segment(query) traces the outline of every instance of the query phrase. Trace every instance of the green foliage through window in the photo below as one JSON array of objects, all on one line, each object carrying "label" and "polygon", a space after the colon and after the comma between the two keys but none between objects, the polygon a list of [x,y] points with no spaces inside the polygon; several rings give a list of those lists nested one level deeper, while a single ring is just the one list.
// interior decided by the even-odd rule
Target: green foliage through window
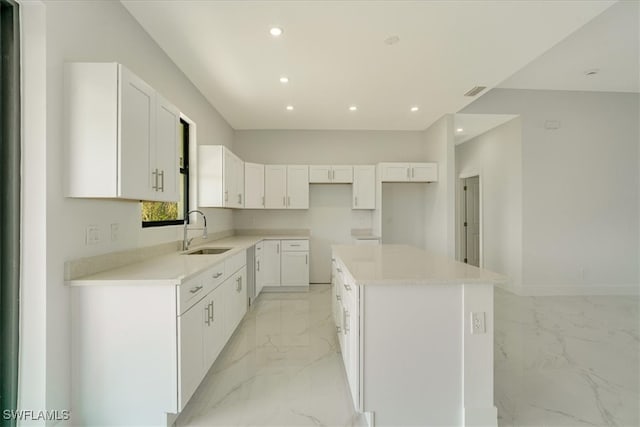
[{"label": "green foliage through window", "polygon": [[142,222],[157,221],[169,221],[182,219],[178,209],[178,203],[173,202],[142,202]]}]

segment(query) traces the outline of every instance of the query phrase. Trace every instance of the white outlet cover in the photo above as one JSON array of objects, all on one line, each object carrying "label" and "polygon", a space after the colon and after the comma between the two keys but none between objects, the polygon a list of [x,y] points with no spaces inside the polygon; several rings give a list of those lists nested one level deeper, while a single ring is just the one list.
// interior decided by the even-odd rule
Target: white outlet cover
[{"label": "white outlet cover", "polygon": [[471,312],[471,334],[482,334],[486,333],[486,325],[485,312]]}]

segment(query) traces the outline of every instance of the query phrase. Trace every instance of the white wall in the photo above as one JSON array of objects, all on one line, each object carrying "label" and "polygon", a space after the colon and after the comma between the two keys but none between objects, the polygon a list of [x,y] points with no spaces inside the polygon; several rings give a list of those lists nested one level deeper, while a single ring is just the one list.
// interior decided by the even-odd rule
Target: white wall
[{"label": "white wall", "polygon": [[522,189],[521,120],[516,118],[456,147],[455,151],[456,165],[456,178],[479,175],[481,186],[482,251],[484,268],[506,275],[509,279],[507,287],[515,291],[521,286],[522,264]]},{"label": "white wall", "polygon": [[[34,390],[45,390],[47,408],[68,409],[70,376],[69,353],[69,295],[63,281],[65,260],[175,240],[181,236],[179,227],[141,230],[140,204],[136,202],[67,199],[63,197],[64,162],[63,155],[63,65],[65,61],[82,61],[119,62],[124,64],[170,100],[197,124],[197,134],[199,143],[232,145],[232,129],[130,15],[119,2],[107,1],[80,2],[76,1],[46,1],[44,21],[38,25],[46,27],[46,91],[39,94],[46,102],[46,212],[41,211],[40,215],[46,215],[46,258],[41,265],[46,265],[46,307],[42,306],[36,299],[24,301],[22,306],[34,312],[46,313],[46,340],[37,346],[21,349],[33,353],[24,355],[24,361],[34,355],[46,364],[46,377],[27,381],[28,376],[22,375],[21,396],[30,396]],[[230,229],[232,225],[232,212],[223,210],[208,210],[210,229],[214,231]],[[93,246],[85,246],[85,227],[90,224],[101,226],[103,242]],[[116,242],[109,242],[107,231],[111,223],[119,223],[120,239]],[[25,79],[23,87],[28,88],[32,82]],[[25,365],[20,368],[24,371],[31,368]],[[23,13],[28,14],[30,8],[24,8]],[[46,408],[29,407],[35,410]]]},{"label": "white wall", "polygon": [[438,183],[428,184],[425,188],[425,248],[430,251],[451,257],[455,257],[455,140],[453,132],[453,115],[445,115],[424,131],[425,151],[424,158],[438,163]]},{"label": "white wall", "polygon": [[[245,161],[270,164],[376,164],[383,161],[424,161],[424,142],[422,132],[378,131],[257,131],[235,131],[233,151]],[[311,184],[310,189],[310,209],[305,211],[270,210],[236,211],[234,215],[236,229],[268,228],[273,229],[303,228],[311,230],[311,264],[310,279],[312,283],[328,283],[330,279],[330,243],[348,243],[351,239],[350,232],[352,228],[374,228],[372,211],[351,211],[351,185],[329,185]],[[406,208],[410,213],[422,209],[421,201],[415,200]]]},{"label": "white wall", "polygon": [[[627,93],[582,92],[494,89],[464,109],[462,113],[497,113],[520,114],[522,122],[523,262],[523,292],[532,294],[575,293],[629,293],[638,291],[639,227],[639,208],[638,139],[639,95]],[[562,126],[556,130],[545,129],[546,120],[559,120]]]}]

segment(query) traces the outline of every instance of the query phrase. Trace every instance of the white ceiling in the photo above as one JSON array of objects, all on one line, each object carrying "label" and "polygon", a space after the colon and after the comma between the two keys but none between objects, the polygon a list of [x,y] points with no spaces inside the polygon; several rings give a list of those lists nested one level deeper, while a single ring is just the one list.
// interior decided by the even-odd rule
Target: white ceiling
[{"label": "white ceiling", "polygon": [[[282,1],[122,0],[123,4],[232,126],[236,129],[331,129],[422,130],[446,113],[456,112],[474,99],[462,95],[475,85],[494,87],[603,11],[614,2],[597,0],[517,1]],[[272,38],[267,31],[274,25],[282,26],[285,34],[278,39]],[[387,45],[383,41],[393,34],[400,38],[399,44]],[[283,86],[278,80],[284,74],[291,82]],[[415,114],[408,111],[413,104],[421,107]],[[351,104],[358,105],[358,112],[347,111]],[[288,103],[296,107],[291,113],[284,109]]]},{"label": "white ceiling", "polygon": [[[640,92],[640,30],[639,26],[640,10],[640,1],[621,1],[611,7],[499,85],[506,88],[564,90],[602,91],[623,92]],[[599,70],[596,75],[590,76],[585,75],[586,70]]]},{"label": "white ceiling", "polygon": [[504,114],[454,114],[454,121],[455,144],[458,145],[468,141],[486,132],[511,120],[519,116],[516,115]]}]

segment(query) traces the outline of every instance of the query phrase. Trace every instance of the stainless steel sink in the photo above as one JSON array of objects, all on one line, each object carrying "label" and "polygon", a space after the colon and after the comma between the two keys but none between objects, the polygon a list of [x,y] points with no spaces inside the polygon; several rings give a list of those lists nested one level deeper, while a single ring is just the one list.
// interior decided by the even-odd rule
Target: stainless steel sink
[{"label": "stainless steel sink", "polygon": [[221,254],[226,252],[232,249],[233,248],[203,248],[184,253],[184,255],[204,255]]}]

